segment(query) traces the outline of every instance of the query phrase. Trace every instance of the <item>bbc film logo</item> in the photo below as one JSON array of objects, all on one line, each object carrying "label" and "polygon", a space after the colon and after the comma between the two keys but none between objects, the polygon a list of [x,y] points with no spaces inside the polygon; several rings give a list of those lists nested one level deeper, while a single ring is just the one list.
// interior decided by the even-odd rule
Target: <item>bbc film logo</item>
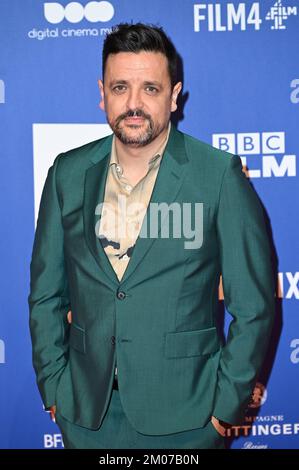
[{"label": "bbc film logo", "polygon": [[58,27],[52,28],[45,28],[35,27],[28,32],[28,38],[39,40],[61,38],[71,38],[94,37],[103,36],[110,32],[112,28],[106,27],[95,27],[100,24],[110,22],[114,16],[115,12],[113,4],[108,1],[91,1],[87,3],[71,2],[66,5],[63,5],[57,2],[46,2],[43,6],[43,11],[44,19],[51,25],[69,24],[76,25],[82,22],[87,27],[79,28],[62,28]]},{"label": "bbc film logo", "polygon": [[[239,155],[245,170],[245,175],[251,178],[292,177],[296,177],[296,155],[286,153],[286,142],[285,132],[282,131],[278,132],[260,132],[212,134],[212,145],[218,149]],[[254,165],[259,165],[261,168],[253,168]],[[259,157],[258,161],[253,159],[254,156]]]},{"label": "bbc film logo", "polygon": [[231,32],[235,30],[242,31],[250,30],[259,31],[262,27],[264,19],[270,26],[270,31],[286,30],[288,20],[292,17],[297,16],[298,10],[296,5],[288,5],[293,2],[285,2],[278,0],[270,7],[266,13],[262,15],[261,8],[266,8],[262,2],[254,2],[251,4],[242,2],[237,4],[231,3],[195,3],[193,9],[194,32],[208,31],[209,32]]}]

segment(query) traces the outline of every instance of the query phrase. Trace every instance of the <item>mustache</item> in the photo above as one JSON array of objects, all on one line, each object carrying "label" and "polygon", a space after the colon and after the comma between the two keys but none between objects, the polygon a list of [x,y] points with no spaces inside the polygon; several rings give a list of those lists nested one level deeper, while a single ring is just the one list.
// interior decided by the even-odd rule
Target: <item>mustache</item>
[{"label": "mustache", "polygon": [[136,109],[134,110],[129,110],[125,113],[121,114],[116,120],[117,121],[115,123],[117,127],[121,121],[128,117],[132,117],[134,116],[139,117],[143,117],[143,118],[148,120],[151,121],[151,116],[147,114],[141,109]]}]

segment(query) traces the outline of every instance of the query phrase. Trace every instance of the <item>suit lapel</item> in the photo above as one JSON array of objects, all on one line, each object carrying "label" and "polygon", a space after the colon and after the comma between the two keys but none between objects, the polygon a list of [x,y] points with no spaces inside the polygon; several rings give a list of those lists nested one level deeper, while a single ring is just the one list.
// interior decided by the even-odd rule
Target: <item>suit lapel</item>
[{"label": "suit lapel", "polygon": [[118,285],[119,281],[113,268],[110,263],[108,258],[101,244],[100,240],[96,235],[96,225],[100,217],[100,213],[96,213],[96,207],[104,202],[105,188],[109,165],[112,140],[112,135],[105,139],[101,147],[99,147],[89,156],[93,164],[86,172],[85,179],[83,210],[83,214],[85,238],[89,248],[95,259],[111,283]]},{"label": "suit lapel", "polygon": [[[112,136],[109,136],[104,142],[100,150],[91,156],[91,161],[95,164],[86,171],[84,198],[84,220],[85,236],[89,247],[99,265],[111,281],[116,285],[120,284],[115,272],[111,265],[98,237],[96,237],[95,226],[99,218],[99,214],[95,214],[95,209],[97,205],[104,202],[105,187],[109,166]],[[155,203],[165,203],[168,205],[174,202],[179,191],[185,176],[186,164],[188,160],[185,148],[183,134],[177,131],[172,125],[168,141],[159,169],[147,210],[142,224],[141,231],[143,231],[145,225],[150,228],[150,204]],[[156,238],[143,238],[138,236],[130,259],[121,281],[122,284],[128,280],[153,244]],[[162,219],[158,221],[157,234],[159,236],[164,219],[167,215],[167,212]]]}]

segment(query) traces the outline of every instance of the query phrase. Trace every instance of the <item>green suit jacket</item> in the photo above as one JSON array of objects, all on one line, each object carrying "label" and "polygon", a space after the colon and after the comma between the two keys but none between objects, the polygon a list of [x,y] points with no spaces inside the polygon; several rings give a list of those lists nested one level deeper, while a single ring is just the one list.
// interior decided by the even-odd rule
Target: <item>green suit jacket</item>
[{"label": "green suit jacket", "polygon": [[[45,407],[55,404],[62,415],[71,422],[90,429],[99,429],[107,408],[113,381],[115,360],[117,356],[119,391],[124,411],[136,431],[153,435],[173,433],[204,426],[212,415],[232,424],[241,423],[264,357],[274,317],[274,284],[271,266],[270,246],[266,233],[263,213],[259,200],[243,172],[240,157],[216,149],[173,128],[160,166],[150,203],[203,203],[203,243],[199,249],[185,249],[186,238],[170,236],[138,239],[123,278],[119,281],[95,233],[95,226],[100,217],[94,210],[103,199],[112,141],[112,135],[59,155],[49,170],[42,194],[31,262],[31,283],[29,299],[33,360],[38,385]],[[216,326],[218,314],[218,289],[220,273],[223,277],[224,303],[232,317],[226,343],[222,342]],[[73,321],[69,326],[66,316],[71,308]],[[158,229],[168,220],[162,217]],[[148,210],[143,223],[149,216]]]}]

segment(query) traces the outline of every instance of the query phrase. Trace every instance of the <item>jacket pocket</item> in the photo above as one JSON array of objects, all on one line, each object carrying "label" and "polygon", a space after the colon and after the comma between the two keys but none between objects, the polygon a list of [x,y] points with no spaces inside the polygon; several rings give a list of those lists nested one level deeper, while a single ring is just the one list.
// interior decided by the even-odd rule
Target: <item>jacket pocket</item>
[{"label": "jacket pocket", "polygon": [[219,350],[221,346],[221,343],[215,326],[207,329],[196,330],[166,333],[165,342],[165,357],[170,358],[189,357],[207,355],[211,354]]},{"label": "jacket pocket", "polygon": [[72,322],[71,325],[70,332],[70,336],[69,343],[72,348],[82,353],[86,352],[85,330],[78,325]]}]

